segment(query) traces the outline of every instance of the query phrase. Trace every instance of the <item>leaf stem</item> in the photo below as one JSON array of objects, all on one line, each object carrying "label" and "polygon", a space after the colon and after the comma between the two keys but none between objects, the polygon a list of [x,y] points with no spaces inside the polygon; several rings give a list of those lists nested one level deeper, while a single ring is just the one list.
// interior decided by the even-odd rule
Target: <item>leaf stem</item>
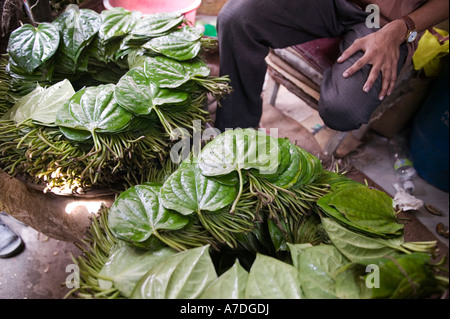
[{"label": "leaf stem", "polygon": [[237,171],[239,178],[239,190],[237,195],[234,201],[230,211],[231,214],[234,214],[237,205],[243,192],[243,179],[241,169],[237,170]]}]

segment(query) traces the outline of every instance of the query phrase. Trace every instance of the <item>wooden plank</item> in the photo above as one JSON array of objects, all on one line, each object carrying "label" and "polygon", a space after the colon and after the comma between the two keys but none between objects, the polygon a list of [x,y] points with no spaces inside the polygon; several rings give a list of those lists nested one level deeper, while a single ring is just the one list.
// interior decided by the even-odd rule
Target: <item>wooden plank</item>
[{"label": "wooden plank", "polygon": [[316,86],[320,86],[323,80],[323,73],[317,70],[310,64],[296,51],[292,48],[287,48],[285,49],[277,49],[273,50],[273,54],[279,57],[285,61],[293,68],[302,72],[308,80],[309,82],[313,82]]},{"label": "wooden plank", "polygon": [[269,54],[269,55],[266,59],[267,64],[271,67],[273,71],[281,75],[286,79],[291,82],[294,86],[298,88],[315,100],[319,101],[320,94],[319,92],[320,88],[315,85],[312,87],[301,80],[305,80],[305,76],[300,73],[287,65],[278,57]]},{"label": "wooden plank", "polygon": [[318,98],[315,98],[308,94],[297,85],[293,83],[287,79],[281,74],[278,72],[274,70],[269,66],[268,69],[268,74],[277,82],[284,86],[292,93],[304,101],[310,106],[315,109],[319,108],[318,107]]}]

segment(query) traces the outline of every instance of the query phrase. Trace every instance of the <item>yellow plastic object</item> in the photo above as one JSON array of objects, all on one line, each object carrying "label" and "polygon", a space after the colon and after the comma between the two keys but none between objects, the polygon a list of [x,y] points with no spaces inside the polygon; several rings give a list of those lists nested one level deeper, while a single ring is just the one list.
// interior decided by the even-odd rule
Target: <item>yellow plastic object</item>
[{"label": "yellow plastic object", "polygon": [[413,62],[415,70],[419,70],[423,69],[427,77],[435,77],[439,75],[443,65],[442,57],[443,57],[449,53],[449,33],[444,30],[434,28],[426,31],[419,41],[418,47],[413,56]]}]

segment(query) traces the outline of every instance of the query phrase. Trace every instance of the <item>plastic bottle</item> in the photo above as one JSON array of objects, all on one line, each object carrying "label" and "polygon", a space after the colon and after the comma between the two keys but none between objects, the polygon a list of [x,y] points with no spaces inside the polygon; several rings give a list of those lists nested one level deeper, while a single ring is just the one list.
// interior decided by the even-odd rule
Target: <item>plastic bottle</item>
[{"label": "plastic bottle", "polygon": [[414,166],[407,153],[406,146],[404,140],[399,137],[390,140],[390,147],[392,154],[394,162],[393,166],[399,182],[400,186],[409,193],[413,193],[415,189],[414,180],[416,173]]}]

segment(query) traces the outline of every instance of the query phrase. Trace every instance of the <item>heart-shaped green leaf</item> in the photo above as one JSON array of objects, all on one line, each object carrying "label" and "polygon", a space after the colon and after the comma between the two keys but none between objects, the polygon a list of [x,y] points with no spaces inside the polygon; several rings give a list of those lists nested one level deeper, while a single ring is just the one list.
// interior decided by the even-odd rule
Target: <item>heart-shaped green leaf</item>
[{"label": "heart-shaped green leaf", "polygon": [[149,115],[154,109],[157,113],[157,106],[169,104],[181,104],[189,98],[189,94],[185,92],[159,88],[154,82],[152,77],[145,69],[145,64],[144,67],[136,67],[127,72],[119,81],[116,86],[114,94],[117,101],[121,106],[136,115]]},{"label": "heart-shaped green leaf", "polygon": [[180,61],[185,61],[197,57],[201,50],[201,42],[199,41],[203,35],[199,30],[193,27],[186,26],[169,34],[164,36],[154,38],[143,45],[143,48],[153,51]]},{"label": "heart-shaped green leaf", "polygon": [[197,76],[205,77],[210,74],[210,70],[204,62],[200,60],[196,60],[188,62],[180,62],[170,58],[162,56],[155,57],[147,57],[145,60],[145,71],[148,77],[151,78],[153,83],[162,88],[177,88]]},{"label": "heart-shaped green leaf", "polygon": [[188,215],[197,212],[205,211],[214,212],[219,210],[231,204],[235,199],[237,195],[237,191],[235,186],[229,186],[222,184],[211,178],[209,178],[201,174],[199,169],[195,164],[187,163],[183,163],[164,183],[161,192],[161,199],[162,203],[166,208],[174,210],[184,215]]},{"label": "heart-shaped green leaf", "polygon": [[217,278],[216,272],[209,253],[209,245],[201,247],[192,249],[175,254],[157,265],[151,268],[147,274],[143,277],[137,285],[132,296],[135,299],[196,299],[208,285]]},{"label": "heart-shaped green leaf", "polygon": [[61,38],[61,43],[60,48],[61,52],[67,56],[76,63],[78,60],[82,52],[87,46],[100,29],[101,21],[100,15],[94,11],[89,9],[85,9],[71,8],[73,9],[67,10],[58,17],[54,22],[59,27]]},{"label": "heart-shaped green leaf", "polygon": [[17,123],[21,123],[29,119],[45,125],[54,125],[55,123],[58,110],[75,94],[75,92],[71,84],[68,80],[64,80],[59,82],[48,88],[43,88],[39,86],[30,93],[22,98],[15,104],[11,110],[11,118]]},{"label": "heart-shaped green leaf", "polygon": [[59,31],[57,27],[49,23],[41,23],[37,28],[29,24],[25,24],[12,32],[9,39],[7,51],[18,67],[27,72],[30,73],[50,59],[56,52],[58,48],[60,40]]},{"label": "heart-shaped green leaf", "polygon": [[228,130],[215,138],[205,146],[199,155],[198,162],[199,167],[205,176],[219,176],[226,175],[234,171],[239,172],[243,170],[252,169],[260,170],[260,173],[267,174],[274,173],[278,169],[279,161],[279,151],[277,139],[271,137],[262,132],[252,129],[235,129],[233,130]]},{"label": "heart-shaped green leaf", "polygon": [[110,289],[113,287],[117,288],[124,297],[130,297],[138,281],[154,266],[178,252],[170,248],[165,247],[158,250],[145,250],[126,245],[120,245],[111,255],[103,267],[99,274],[103,278],[108,278],[111,280],[99,280],[99,286],[105,290]]},{"label": "heart-shaped green leaf", "polygon": [[200,153],[198,159],[198,165],[203,175],[208,176],[223,176],[237,171],[239,178],[239,190],[231,209],[232,214],[234,212],[243,190],[244,180],[242,170],[257,169],[260,174],[275,174],[279,165],[279,153],[278,140],[262,132],[252,129],[240,129],[228,130],[218,136],[206,145]]},{"label": "heart-shaped green leaf", "polygon": [[160,13],[147,15],[138,21],[135,26],[132,30],[130,34],[130,42],[139,42],[144,43],[155,37],[164,35],[168,33],[178,26],[180,26],[184,19],[180,13],[174,12],[168,13]]},{"label": "heart-shaped green leaf", "polygon": [[108,217],[108,225],[115,236],[128,242],[141,246],[145,246],[145,242],[153,235],[158,236],[157,232],[160,230],[177,230],[182,228],[189,223],[189,219],[174,211],[169,210],[161,205],[159,195],[161,186],[158,184],[148,184],[144,185],[137,185],[122,193],[115,201],[111,207]]},{"label": "heart-shaped green leaf", "polygon": [[99,133],[114,133],[123,130],[129,123],[133,116],[132,114],[121,107],[114,99],[114,90],[115,86],[111,84],[85,88],[75,93],[69,101],[65,103],[58,112],[56,122],[57,125],[75,129],[88,131],[92,134]]},{"label": "heart-shaped green leaf", "polygon": [[99,38],[101,42],[107,42],[111,40],[119,37],[123,37],[131,32],[131,31],[142,16],[141,12],[125,10],[127,9],[117,7],[112,9],[102,11],[101,15],[102,23],[99,32]]}]

